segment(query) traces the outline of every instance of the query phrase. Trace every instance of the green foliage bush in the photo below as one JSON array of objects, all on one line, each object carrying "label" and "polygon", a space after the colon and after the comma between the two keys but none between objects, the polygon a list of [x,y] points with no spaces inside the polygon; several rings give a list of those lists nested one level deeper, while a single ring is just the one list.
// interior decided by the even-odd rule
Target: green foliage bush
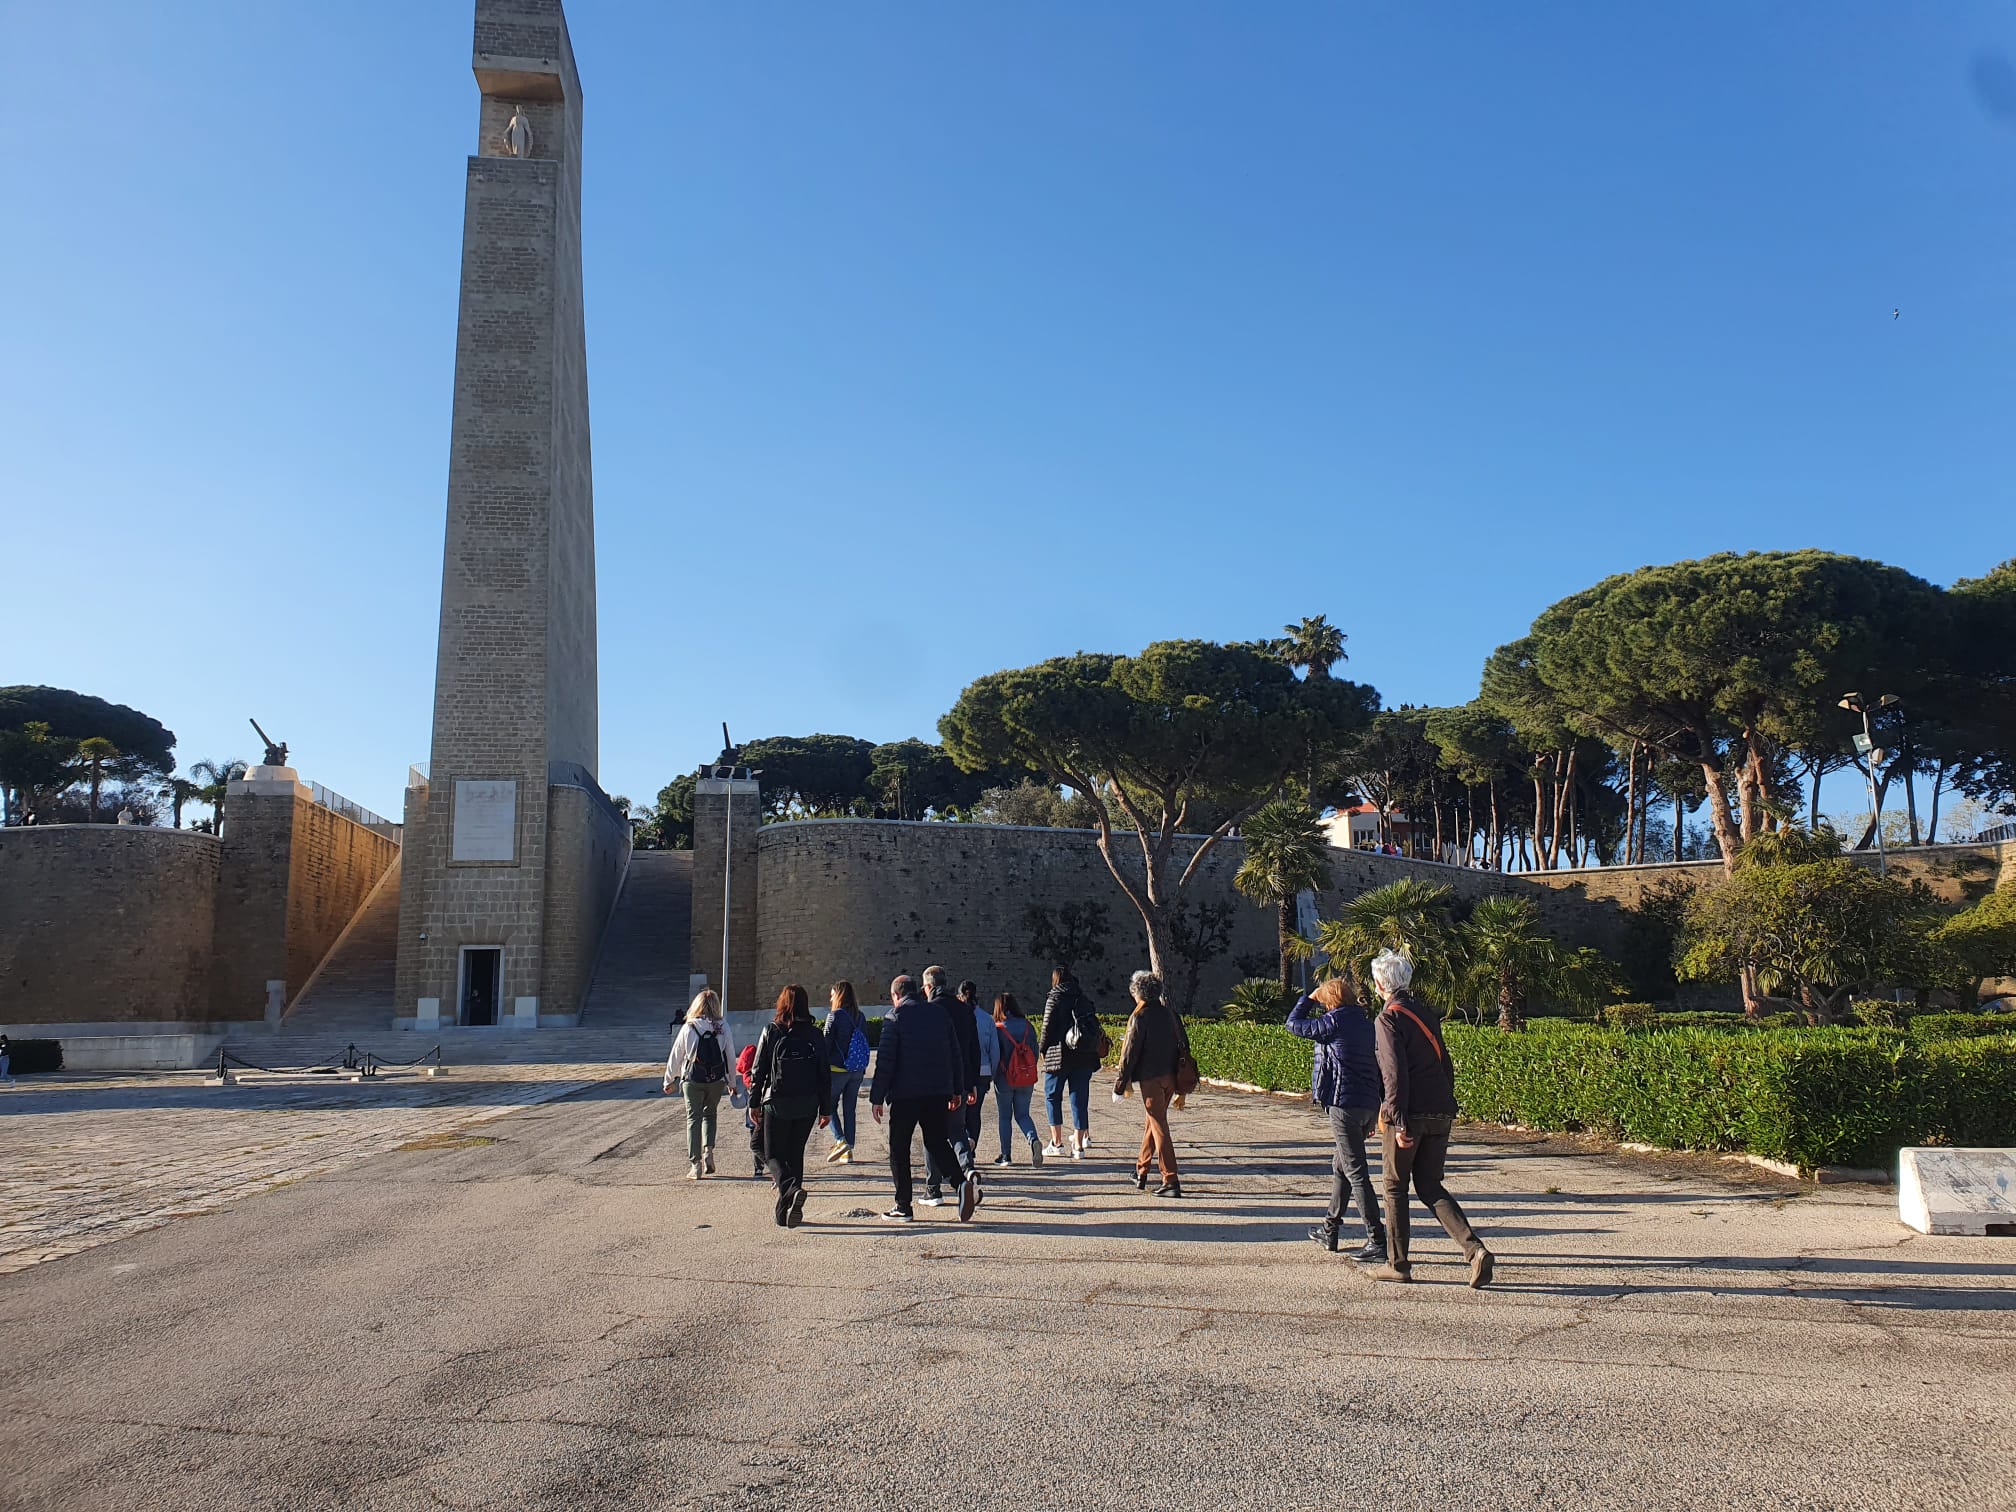
[{"label": "green foliage bush", "polygon": [[[1682,1028],[1649,1033],[1553,1021],[1539,1032],[1514,1033],[1458,1024],[1445,1025],[1465,1117],[1551,1130],[1583,1131],[1670,1148],[1750,1152],[1808,1167],[1835,1164],[1888,1167],[1901,1144],[2007,1144],[2016,1141],[2016,1035],[1934,1039],[1895,1030],[1856,1028],[1753,1030]],[[1283,1091],[1306,1092],[1311,1082],[1312,1045],[1274,1025],[1230,1022],[1189,1026],[1192,1048],[1204,1077]]]},{"label": "green foliage bush", "polygon": [[1226,1021],[1283,1024],[1296,996],[1292,989],[1283,987],[1276,978],[1254,977],[1240,981],[1231,991],[1222,1008],[1223,1017]]},{"label": "green foliage bush", "polygon": [[2016,1015],[2000,1015],[1957,1013],[1933,1013],[1919,1015],[1910,1019],[1906,1027],[1913,1037],[1931,1039],[1969,1038],[1978,1036],[2016,1033]]},{"label": "green foliage bush", "polygon": [[1650,1003],[1613,1003],[1601,1009],[1601,1017],[1604,1023],[1613,1028],[1651,1028],[1657,1017],[1657,1009]]}]

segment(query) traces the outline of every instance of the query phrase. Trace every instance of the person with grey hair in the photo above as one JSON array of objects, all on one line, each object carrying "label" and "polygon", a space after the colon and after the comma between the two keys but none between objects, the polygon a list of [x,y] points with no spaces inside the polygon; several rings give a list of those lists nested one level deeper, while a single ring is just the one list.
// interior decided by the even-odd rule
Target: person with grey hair
[{"label": "person with grey hair", "polygon": [[1495,1257],[1473,1230],[1458,1203],[1442,1184],[1449,1143],[1458,1109],[1453,1068],[1440,1030],[1441,1014],[1412,994],[1413,962],[1404,953],[1383,950],[1372,962],[1370,975],[1385,1005],[1375,1024],[1376,1052],[1384,1092],[1379,1118],[1382,1137],[1382,1191],[1389,1259],[1373,1273],[1376,1280],[1405,1283],[1411,1281],[1408,1183],[1468,1259],[1470,1287],[1483,1288],[1493,1279]]},{"label": "person with grey hair", "polygon": [[1179,1069],[1189,1058],[1187,1035],[1178,1015],[1164,1002],[1162,978],[1149,971],[1136,971],[1130,980],[1130,991],[1135,1003],[1124,1038],[1116,1072],[1114,1100],[1123,1100],[1130,1086],[1138,1086],[1144,1111],[1144,1134],[1134,1173],[1136,1190],[1145,1190],[1150,1162],[1159,1163],[1161,1179],[1156,1196],[1179,1199],[1182,1195],[1178,1165],[1166,1114],[1179,1093]]}]

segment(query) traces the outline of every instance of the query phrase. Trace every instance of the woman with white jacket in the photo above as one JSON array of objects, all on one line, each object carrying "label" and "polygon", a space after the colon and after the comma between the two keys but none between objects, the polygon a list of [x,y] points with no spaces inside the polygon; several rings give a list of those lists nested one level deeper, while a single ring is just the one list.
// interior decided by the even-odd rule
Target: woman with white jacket
[{"label": "woman with white jacket", "polygon": [[683,1086],[686,1110],[690,1181],[714,1173],[718,1106],[727,1089],[735,1052],[727,1025],[723,1022],[718,994],[710,988],[694,997],[680,1031],[675,1036],[665,1069],[662,1092],[669,1094]]}]

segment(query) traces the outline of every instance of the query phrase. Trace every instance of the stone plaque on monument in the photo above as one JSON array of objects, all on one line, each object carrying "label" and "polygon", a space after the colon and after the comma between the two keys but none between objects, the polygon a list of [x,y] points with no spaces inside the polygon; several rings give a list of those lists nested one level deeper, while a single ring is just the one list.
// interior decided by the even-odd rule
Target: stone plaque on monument
[{"label": "stone plaque on monument", "polygon": [[515,841],[517,782],[513,780],[457,780],[454,785],[454,802],[451,862],[511,862],[516,860]]}]

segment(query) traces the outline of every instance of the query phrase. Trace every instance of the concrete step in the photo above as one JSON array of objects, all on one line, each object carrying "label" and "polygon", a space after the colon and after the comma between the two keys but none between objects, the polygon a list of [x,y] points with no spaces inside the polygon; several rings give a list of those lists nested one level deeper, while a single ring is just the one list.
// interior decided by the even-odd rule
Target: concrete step
[{"label": "concrete step", "polygon": [[269,1034],[252,1027],[228,1037],[223,1048],[231,1055],[259,1067],[285,1071],[340,1062],[353,1047],[359,1056],[367,1051],[389,1062],[408,1062],[439,1045],[444,1065],[662,1063],[670,1047],[662,1026],[656,1031],[523,1030],[449,1027],[423,1033],[380,1028],[356,1034],[313,1035]]},{"label": "concrete step", "polygon": [[662,1033],[667,1022],[683,1015],[687,1000],[692,874],[692,852],[639,851],[632,854],[624,884],[603,941],[596,974],[579,1019],[582,1028],[655,1030]]}]

